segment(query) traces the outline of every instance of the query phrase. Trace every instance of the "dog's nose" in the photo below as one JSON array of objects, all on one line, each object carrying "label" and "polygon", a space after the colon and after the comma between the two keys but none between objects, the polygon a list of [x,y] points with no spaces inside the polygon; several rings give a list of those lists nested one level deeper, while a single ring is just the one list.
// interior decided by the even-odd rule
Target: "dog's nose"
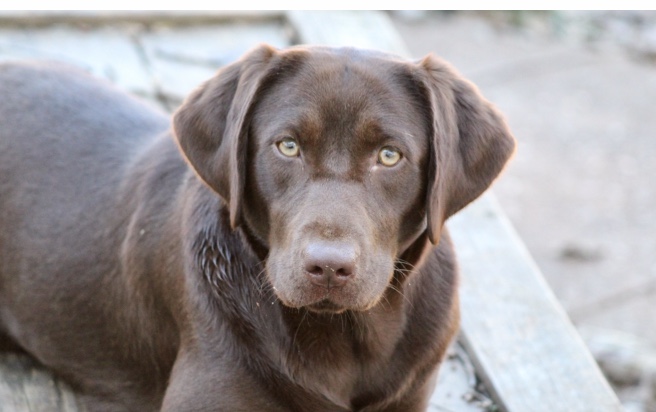
[{"label": "dog's nose", "polygon": [[345,242],[315,242],[308,245],[305,251],[305,272],[310,281],[315,285],[330,288],[344,286],[354,275],[357,252],[354,246]]}]

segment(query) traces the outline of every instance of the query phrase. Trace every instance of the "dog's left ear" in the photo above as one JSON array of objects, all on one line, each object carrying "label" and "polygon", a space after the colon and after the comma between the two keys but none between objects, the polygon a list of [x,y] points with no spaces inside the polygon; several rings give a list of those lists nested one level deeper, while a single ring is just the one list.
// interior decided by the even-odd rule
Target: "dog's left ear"
[{"label": "dog's left ear", "polygon": [[231,225],[233,229],[240,223],[241,205],[245,182],[247,145],[249,124],[248,119],[251,108],[270,68],[272,59],[278,52],[270,46],[263,45],[248,53],[240,60],[220,70],[215,77],[203,84],[191,94],[175,114],[173,120],[174,133],[182,152],[199,177],[222,198],[229,207]]},{"label": "dog's left ear", "polygon": [[499,174],[515,149],[515,141],[499,112],[486,100],[480,94],[473,84],[464,79],[445,63],[430,54],[418,63],[425,81],[427,97],[430,101],[430,111],[429,127],[431,131],[427,195],[427,206],[428,236],[433,244],[437,244],[445,220],[482,194]]}]

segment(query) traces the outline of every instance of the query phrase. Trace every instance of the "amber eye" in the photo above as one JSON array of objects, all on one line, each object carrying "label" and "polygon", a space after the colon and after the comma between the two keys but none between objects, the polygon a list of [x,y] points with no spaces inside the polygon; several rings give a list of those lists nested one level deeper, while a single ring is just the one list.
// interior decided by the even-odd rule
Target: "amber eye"
[{"label": "amber eye", "polygon": [[402,156],[400,152],[396,149],[392,147],[386,146],[381,149],[378,154],[378,161],[385,166],[391,167],[397,164],[400,160]]},{"label": "amber eye", "polygon": [[279,151],[284,155],[288,157],[294,157],[298,156],[300,150],[298,143],[294,139],[290,137],[286,137],[277,144]]}]

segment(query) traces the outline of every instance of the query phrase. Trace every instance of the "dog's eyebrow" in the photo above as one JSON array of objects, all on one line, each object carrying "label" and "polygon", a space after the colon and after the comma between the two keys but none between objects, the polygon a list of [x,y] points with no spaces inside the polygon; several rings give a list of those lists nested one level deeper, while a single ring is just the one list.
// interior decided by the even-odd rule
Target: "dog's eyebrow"
[{"label": "dog's eyebrow", "polygon": [[422,143],[424,139],[409,132],[408,127],[398,122],[391,121],[390,119],[382,119],[368,118],[362,120],[355,131],[357,135],[371,146],[376,147],[383,145],[391,145],[396,147],[402,151],[407,160],[411,161],[415,161],[416,154],[420,152]]},{"label": "dog's eyebrow", "polygon": [[265,124],[261,126],[260,132],[265,139],[265,144],[274,144],[282,137],[288,135],[296,139],[300,142],[304,142],[310,141],[321,135],[322,129],[321,122],[318,117],[307,110],[303,111],[293,108],[292,110],[288,110],[289,114],[282,111],[279,116],[283,119],[274,123],[277,123],[273,126]]},{"label": "dog's eyebrow", "polygon": [[260,117],[263,122],[256,121],[256,133],[263,137],[261,142],[265,145],[275,145],[283,136],[291,136],[299,142],[302,150],[309,145],[317,147],[326,143],[332,146],[326,139],[331,136],[348,135],[358,141],[349,144],[347,140],[336,139],[343,142],[338,144],[356,145],[349,150],[354,156],[359,157],[378,150],[383,146],[388,145],[396,147],[402,152],[407,161],[415,163],[420,162],[419,153],[423,153],[422,146],[428,146],[426,138],[421,134],[422,130],[407,113],[391,113],[380,108],[378,103],[369,107],[363,106],[357,111],[351,111],[349,121],[336,122],[332,117],[328,117],[315,107],[302,107],[295,103],[288,103],[283,107],[278,107],[276,118],[267,118],[266,114]]}]

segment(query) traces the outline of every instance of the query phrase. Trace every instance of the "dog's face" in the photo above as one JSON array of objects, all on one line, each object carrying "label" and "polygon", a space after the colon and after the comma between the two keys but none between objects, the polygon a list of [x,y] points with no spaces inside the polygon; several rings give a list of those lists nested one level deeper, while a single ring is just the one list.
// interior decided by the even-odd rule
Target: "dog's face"
[{"label": "dog's face", "polygon": [[[428,152],[428,128],[420,105],[395,78],[390,68],[380,67],[390,62],[372,57],[359,61],[350,54],[317,53],[309,56],[305,65],[271,86],[254,107],[249,146],[249,171],[247,176],[244,218],[269,245],[267,268],[269,279],[282,302],[293,307],[308,306],[313,309],[367,309],[377,302],[393,277],[395,257],[425,230],[425,189]],[[373,63],[381,70],[370,70]]]},{"label": "dog's face", "polygon": [[263,46],[224,70],[194,93],[176,114],[174,124],[180,146],[199,176],[228,203],[233,226],[240,224],[267,249],[266,273],[275,293],[285,305],[323,312],[369,309],[379,301],[392,280],[397,262],[411,246],[421,248],[430,241],[437,243],[444,220],[479,195],[497,175],[513,150],[514,142],[498,114],[469,85],[436,58],[428,57],[416,65],[381,53],[349,49],[297,48],[282,52]]}]

